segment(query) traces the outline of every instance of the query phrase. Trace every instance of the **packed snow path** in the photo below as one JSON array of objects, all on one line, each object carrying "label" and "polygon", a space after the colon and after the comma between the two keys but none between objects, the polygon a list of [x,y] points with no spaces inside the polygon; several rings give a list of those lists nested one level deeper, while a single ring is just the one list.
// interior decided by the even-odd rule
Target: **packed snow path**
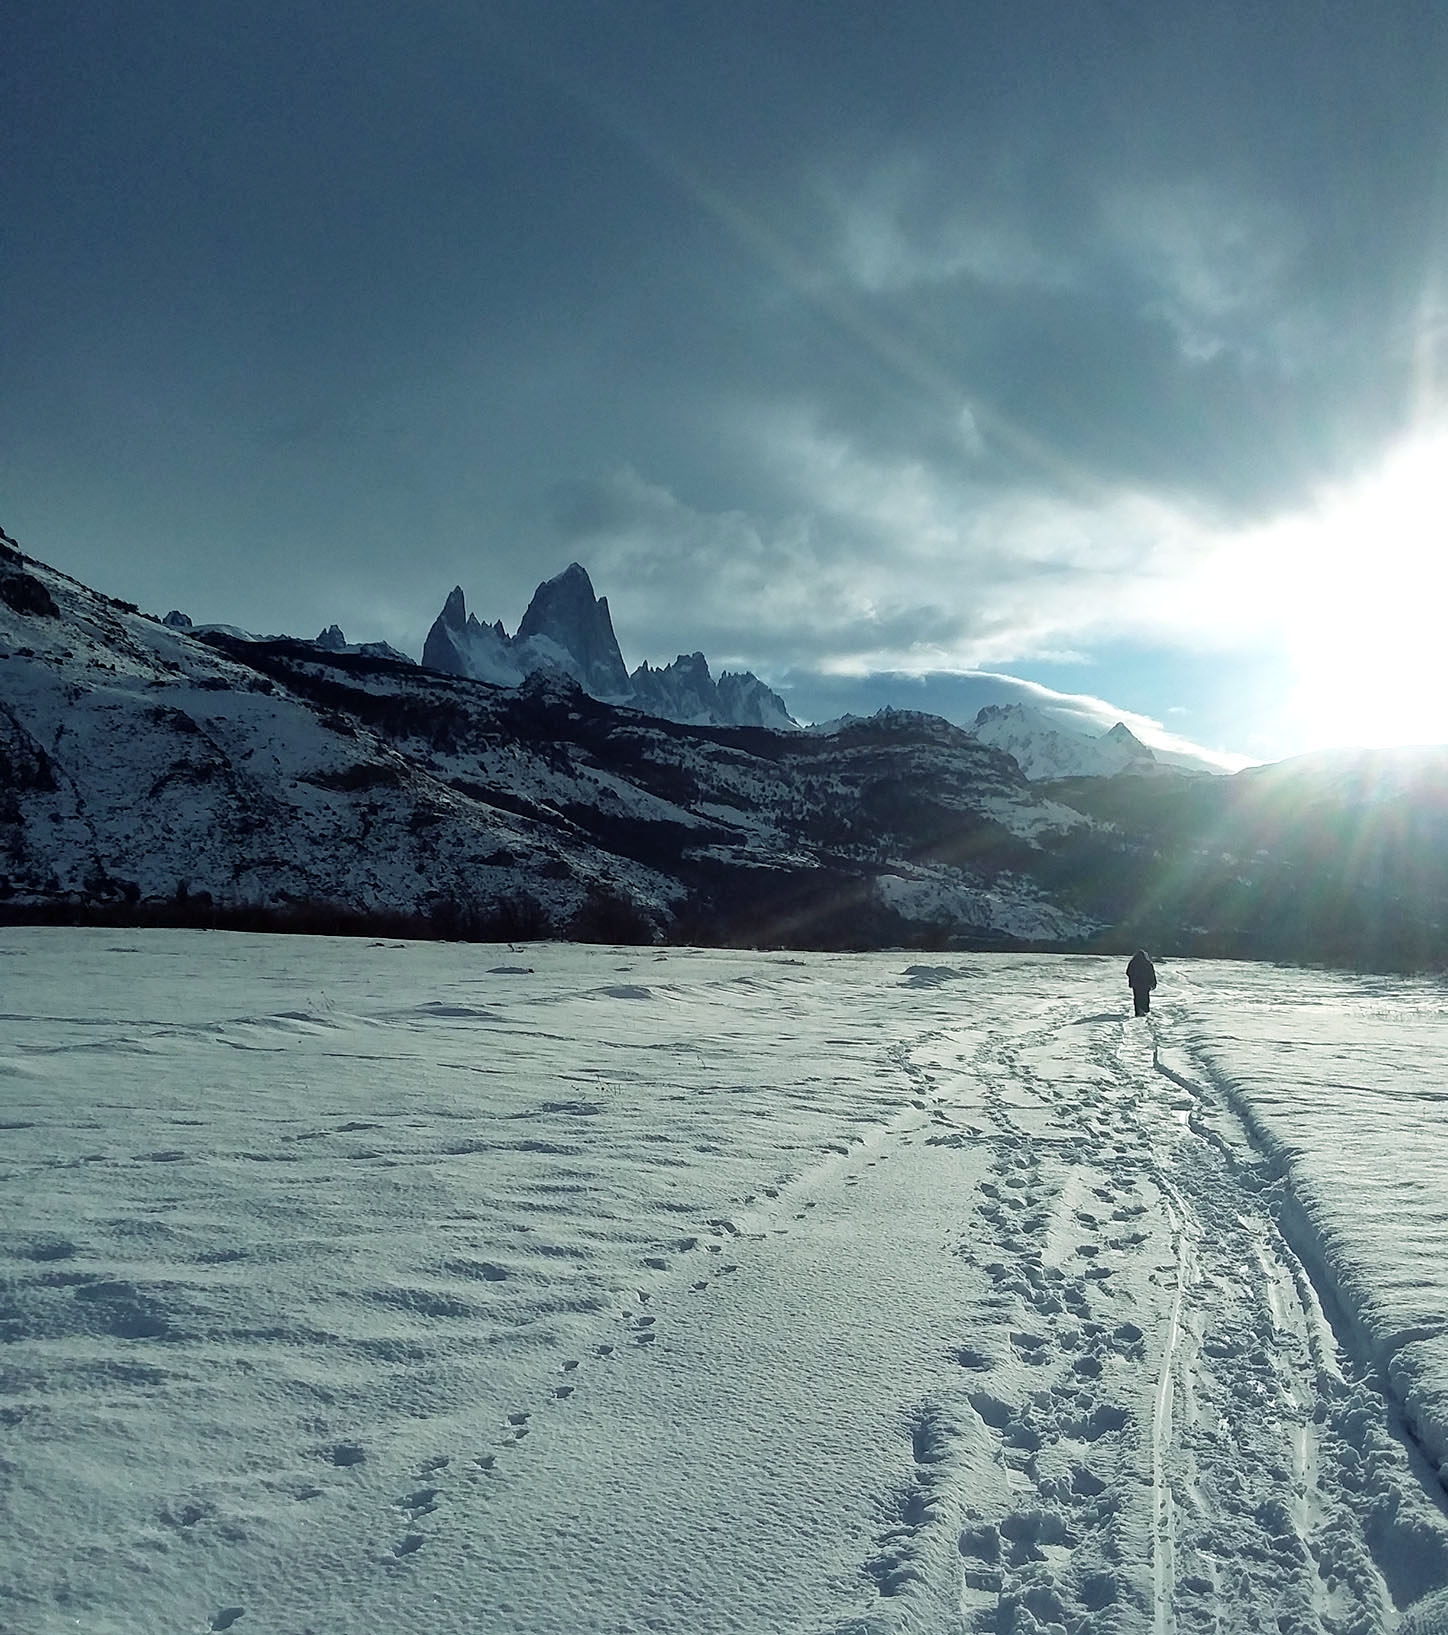
[{"label": "packed snow path", "polygon": [[1118,961],[1055,958],[759,955],[540,947],[506,950],[228,936],[0,932],[0,1458],[0,1627],[21,1632],[258,1630],[293,1635],[354,1631],[663,1632],[1362,1631],[1439,1625],[1431,1608],[1448,1579],[1448,1532],[1435,1462],[1448,1444],[1443,1095],[1434,1073],[1448,1039],[1448,1006],[1437,986],[1218,964],[1168,964],[1152,1016],[1134,1020]]}]

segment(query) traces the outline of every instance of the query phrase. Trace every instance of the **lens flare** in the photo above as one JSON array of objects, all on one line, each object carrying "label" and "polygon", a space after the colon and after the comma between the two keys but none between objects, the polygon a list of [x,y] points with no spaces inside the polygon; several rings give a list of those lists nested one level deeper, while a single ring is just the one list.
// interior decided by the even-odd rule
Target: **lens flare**
[{"label": "lens flare", "polygon": [[1277,566],[1287,647],[1296,675],[1296,689],[1286,711],[1313,744],[1380,746],[1448,741],[1448,691],[1444,685],[1443,647],[1448,585],[1448,434],[1448,429],[1400,447],[1381,467],[1351,487],[1328,495],[1312,515],[1287,525]]}]

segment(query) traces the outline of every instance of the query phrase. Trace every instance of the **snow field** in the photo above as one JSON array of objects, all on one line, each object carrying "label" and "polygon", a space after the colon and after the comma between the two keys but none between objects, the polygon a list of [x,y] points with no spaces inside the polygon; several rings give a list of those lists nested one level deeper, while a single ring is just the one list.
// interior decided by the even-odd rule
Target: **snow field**
[{"label": "snow field", "polygon": [[[1448,1275],[1432,1252],[1448,1140],[1432,1126],[1432,1064],[1444,1014],[1438,987],[1220,964],[1168,964],[1151,1018],[1133,1021],[1118,961],[1026,956],[836,956],[353,943],[204,934],[9,930],[0,942],[0,1628],[340,1634],[357,1628],[545,1632],[1192,1630],[1363,1631],[1395,1628],[1404,1607],[1448,1584],[1441,1487],[1416,1446],[1439,1447],[1448,1385],[1431,1315]],[[1403,1627],[1439,1628],[1431,1596]],[[1408,1132],[1419,1186],[1398,1185]]]}]

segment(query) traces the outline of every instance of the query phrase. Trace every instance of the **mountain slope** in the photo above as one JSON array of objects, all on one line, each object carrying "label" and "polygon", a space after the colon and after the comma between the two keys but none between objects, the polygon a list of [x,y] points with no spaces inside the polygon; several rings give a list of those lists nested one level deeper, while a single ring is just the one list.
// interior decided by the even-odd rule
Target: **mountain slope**
[{"label": "mountain slope", "polygon": [[1012,757],[936,717],[892,710],[821,733],[678,724],[595,699],[555,668],[507,688],[311,642],[259,640],[215,628],[201,636],[163,624],[34,561],[0,535],[0,916],[370,928],[444,935],[538,935],[838,947],[897,946],[1093,947],[1394,966],[1442,965],[1448,942],[1448,750],[1341,753],[1218,777],[1081,777],[1029,783]]},{"label": "mountain slope", "polygon": [[[632,921],[698,937],[856,943],[960,937],[1059,942],[1089,935],[1091,922],[1047,903],[1026,877],[1044,809],[1008,760],[933,717],[863,725],[831,742],[749,728],[689,728],[606,705],[554,670],[510,690],[310,643],[248,640],[215,629],[201,639],[153,620],[27,558],[11,543],[0,546],[0,902],[13,911],[152,910],[161,917],[202,901],[220,916],[260,910],[410,917],[432,929],[497,924],[526,896],[536,923],[571,928],[601,899],[631,904]],[[1083,821],[1057,807],[1046,826]]]}]

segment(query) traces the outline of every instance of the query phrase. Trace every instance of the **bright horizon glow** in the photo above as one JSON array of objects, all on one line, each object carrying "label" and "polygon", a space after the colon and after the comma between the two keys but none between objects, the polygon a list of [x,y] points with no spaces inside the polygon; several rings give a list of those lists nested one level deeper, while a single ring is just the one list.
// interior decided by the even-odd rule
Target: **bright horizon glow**
[{"label": "bright horizon glow", "polygon": [[1448,427],[1399,447],[1379,468],[1351,486],[1327,492],[1314,512],[1285,524],[1276,545],[1287,649],[1296,674],[1296,687],[1282,714],[1309,749],[1340,746],[1382,747],[1448,742],[1448,698],[1443,685],[1443,649],[1448,561]]}]

